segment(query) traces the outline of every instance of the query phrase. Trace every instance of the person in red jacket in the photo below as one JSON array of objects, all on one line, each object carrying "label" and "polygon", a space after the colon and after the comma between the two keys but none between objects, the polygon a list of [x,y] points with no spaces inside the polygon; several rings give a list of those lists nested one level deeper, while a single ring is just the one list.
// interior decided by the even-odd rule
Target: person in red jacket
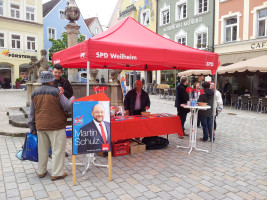
[{"label": "person in red jacket", "polygon": [[[192,95],[193,98],[198,100],[200,95],[203,94],[204,94],[204,93],[203,89],[200,89],[200,82],[195,82],[193,86],[193,90]],[[199,113],[198,114],[197,127],[200,128],[201,128],[200,124],[200,120]]]}]

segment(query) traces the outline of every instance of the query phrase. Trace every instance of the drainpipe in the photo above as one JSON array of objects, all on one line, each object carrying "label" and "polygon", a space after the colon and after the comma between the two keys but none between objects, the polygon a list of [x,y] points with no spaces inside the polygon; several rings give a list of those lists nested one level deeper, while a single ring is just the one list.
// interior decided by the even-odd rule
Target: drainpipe
[{"label": "drainpipe", "polygon": [[[156,19],[155,17],[156,21],[156,32],[158,35],[158,15],[159,17],[158,10],[158,4],[159,0],[155,0],[156,4],[157,4],[156,7]],[[156,85],[158,81],[156,80],[158,79],[157,70],[155,72],[155,77]],[[152,83],[153,81],[153,71],[152,73]],[[161,80],[161,77],[160,78]]]},{"label": "drainpipe", "polygon": [[214,0],[213,3],[213,27],[212,42],[212,52],[216,51],[214,49],[214,41],[215,35],[214,37],[215,33],[215,1],[217,0]]}]

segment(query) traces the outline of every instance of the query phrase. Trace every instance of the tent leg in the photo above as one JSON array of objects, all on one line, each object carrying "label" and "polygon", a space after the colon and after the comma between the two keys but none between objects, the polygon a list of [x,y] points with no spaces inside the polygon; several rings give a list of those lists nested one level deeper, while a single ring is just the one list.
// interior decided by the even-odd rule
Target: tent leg
[{"label": "tent leg", "polygon": [[90,74],[90,61],[87,61],[87,86],[86,95],[89,96],[90,92],[89,91],[90,87],[89,89]]},{"label": "tent leg", "polygon": [[215,126],[214,128],[215,123],[216,111],[217,104],[216,102],[216,98],[217,82],[217,70],[216,70],[215,74],[215,78],[214,85],[215,83],[214,96],[213,111],[213,119],[212,126],[211,141],[211,151],[212,153],[214,138],[214,130]]}]

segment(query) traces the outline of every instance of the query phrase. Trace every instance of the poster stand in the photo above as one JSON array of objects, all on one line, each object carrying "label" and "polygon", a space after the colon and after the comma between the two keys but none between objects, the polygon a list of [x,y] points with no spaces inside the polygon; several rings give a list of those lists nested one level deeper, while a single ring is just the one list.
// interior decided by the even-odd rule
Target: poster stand
[{"label": "poster stand", "polygon": [[109,169],[108,171],[109,175],[109,181],[113,180],[112,179],[112,167],[111,152],[108,152],[108,165],[104,165],[95,163],[96,158],[95,157],[94,153],[86,154],[87,156],[87,164],[85,163],[76,163],[76,155],[72,155],[72,163],[69,164],[72,165],[73,177],[73,185],[76,185],[76,166],[85,166],[85,168],[83,172],[82,171],[83,179],[86,179],[86,173],[90,168],[90,164],[91,164],[97,167],[105,167]]},{"label": "poster stand", "polygon": [[[91,165],[93,165],[97,167],[105,167],[109,169],[108,171],[109,175],[109,181],[113,180],[112,179],[112,164],[111,157],[111,153],[109,150],[108,155],[108,165],[105,165],[99,164],[95,162],[96,158],[95,157],[95,153],[90,153],[85,155],[87,155],[87,162],[81,163],[76,163],[76,155],[73,155],[72,158],[72,163],[69,163],[72,165],[73,177],[73,185],[76,185],[76,166],[85,166],[83,173],[82,171],[83,179],[85,179],[86,173],[89,169]],[[89,97],[89,79],[87,76],[87,94]],[[89,73],[89,67],[90,65],[88,61],[87,69],[88,75]],[[98,98],[96,96],[100,97],[98,96],[101,95],[100,93],[92,96],[94,96],[94,98]],[[97,101],[97,99],[93,99],[96,101]],[[88,100],[89,99],[85,100],[88,101]],[[107,95],[106,97],[108,98]]]}]

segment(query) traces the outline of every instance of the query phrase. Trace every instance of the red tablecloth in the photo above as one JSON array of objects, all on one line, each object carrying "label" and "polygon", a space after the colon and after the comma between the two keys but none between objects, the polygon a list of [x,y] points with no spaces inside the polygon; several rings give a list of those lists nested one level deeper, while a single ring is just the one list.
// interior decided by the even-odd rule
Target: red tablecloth
[{"label": "red tablecloth", "polygon": [[138,138],[145,137],[162,135],[171,134],[179,134],[181,137],[183,134],[180,118],[178,116],[164,113],[160,114],[154,114],[147,116],[118,116],[114,118],[111,118],[111,140],[114,141],[133,138]]}]

